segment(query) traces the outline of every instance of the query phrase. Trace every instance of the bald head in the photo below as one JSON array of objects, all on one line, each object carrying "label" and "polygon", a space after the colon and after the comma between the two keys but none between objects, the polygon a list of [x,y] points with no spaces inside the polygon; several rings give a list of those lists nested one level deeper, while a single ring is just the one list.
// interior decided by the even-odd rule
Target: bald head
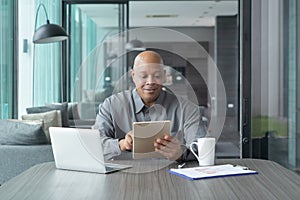
[{"label": "bald head", "polygon": [[135,61],[134,59],[134,64],[133,68],[136,68],[138,66],[151,63],[154,64],[163,64],[163,61],[160,55],[157,53],[153,51],[144,51],[142,52],[136,56]]}]

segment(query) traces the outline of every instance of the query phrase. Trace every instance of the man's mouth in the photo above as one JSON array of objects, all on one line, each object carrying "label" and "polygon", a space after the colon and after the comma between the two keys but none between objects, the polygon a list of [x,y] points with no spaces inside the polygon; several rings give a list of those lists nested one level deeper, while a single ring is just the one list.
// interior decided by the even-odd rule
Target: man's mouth
[{"label": "man's mouth", "polygon": [[143,90],[148,93],[152,93],[156,91],[156,88],[144,88]]}]

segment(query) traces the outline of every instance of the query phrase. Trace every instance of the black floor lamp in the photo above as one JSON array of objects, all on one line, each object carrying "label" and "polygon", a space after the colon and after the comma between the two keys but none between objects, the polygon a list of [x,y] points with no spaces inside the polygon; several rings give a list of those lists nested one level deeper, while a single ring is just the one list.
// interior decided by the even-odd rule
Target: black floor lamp
[{"label": "black floor lamp", "polygon": [[[33,37],[33,43],[35,44],[39,44],[56,42],[60,42],[65,40],[69,38],[65,30],[60,26],[56,24],[51,24],[49,20],[47,12],[44,4],[40,3],[38,7],[36,12],[35,21],[35,31]],[[37,29],[37,20],[39,12],[39,11],[41,7],[43,8],[46,16],[46,24],[45,24],[41,26]],[[34,78],[35,66],[35,59],[34,61],[35,53],[35,49],[34,47],[33,58],[33,82],[32,101],[34,107],[34,84],[35,76]]]},{"label": "black floor lamp", "polygon": [[[38,8],[37,9],[35,20],[35,32],[33,36],[33,43],[40,44],[40,43],[44,43],[59,42],[68,39],[68,36],[64,29],[60,26],[56,24],[51,24],[49,20],[47,12],[44,4],[39,4]],[[45,24],[36,29],[37,24],[37,20],[39,12],[39,10],[42,6],[43,8],[47,19]]]}]

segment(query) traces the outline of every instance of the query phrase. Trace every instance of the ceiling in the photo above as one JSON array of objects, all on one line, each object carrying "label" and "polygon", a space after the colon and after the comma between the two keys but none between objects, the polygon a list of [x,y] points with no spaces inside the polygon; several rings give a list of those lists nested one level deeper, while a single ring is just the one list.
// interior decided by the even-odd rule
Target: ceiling
[{"label": "ceiling", "polygon": [[[237,15],[238,11],[238,0],[233,1],[231,0],[214,0],[206,1],[200,0],[202,1],[129,1],[129,27],[143,27],[147,26],[164,27],[193,27],[214,26],[215,22],[215,17],[219,15],[225,16],[228,15]],[[118,14],[119,12],[118,5],[108,4],[79,4],[78,7],[100,27],[116,27],[118,24]]]}]

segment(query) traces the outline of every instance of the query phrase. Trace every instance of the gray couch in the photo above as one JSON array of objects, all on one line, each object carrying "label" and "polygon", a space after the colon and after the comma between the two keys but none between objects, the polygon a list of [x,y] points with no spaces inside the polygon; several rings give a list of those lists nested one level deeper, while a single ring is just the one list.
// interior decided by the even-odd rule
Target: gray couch
[{"label": "gray couch", "polygon": [[54,160],[51,146],[48,141],[43,130],[43,128],[39,122],[26,122],[18,120],[0,120],[0,184],[2,184],[8,180],[15,176],[34,165],[39,163],[46,162]]},{"label": "gray couch", "polygon": [[[12,178],[16,176],[24,171],[37,164],[45,162],[54,161],[51,145],[45,136],[45,132],[40,124],[24,124],[22,120],[0,120],[0,185]],[[90,128],[94,123],[94,119],[82,119],[74,114],[75,109],[77,111],[77,104],[69,104],[68,109],[60,107],[56,105],[51,107],[39,107],[27,109],[33,113],[44,112],[52,109],[58,109],[68,114],[64,114],[62,118],[67,117],[68,123],[62,126],[81,128]]]},{"label": "gray couch", "polygon": [[37,164],[54,160],[53,156],[52,151],[51,145],[47,144],[41,145],[0,145],[0,185],[12,178],[16,176],[24,171]]}]

